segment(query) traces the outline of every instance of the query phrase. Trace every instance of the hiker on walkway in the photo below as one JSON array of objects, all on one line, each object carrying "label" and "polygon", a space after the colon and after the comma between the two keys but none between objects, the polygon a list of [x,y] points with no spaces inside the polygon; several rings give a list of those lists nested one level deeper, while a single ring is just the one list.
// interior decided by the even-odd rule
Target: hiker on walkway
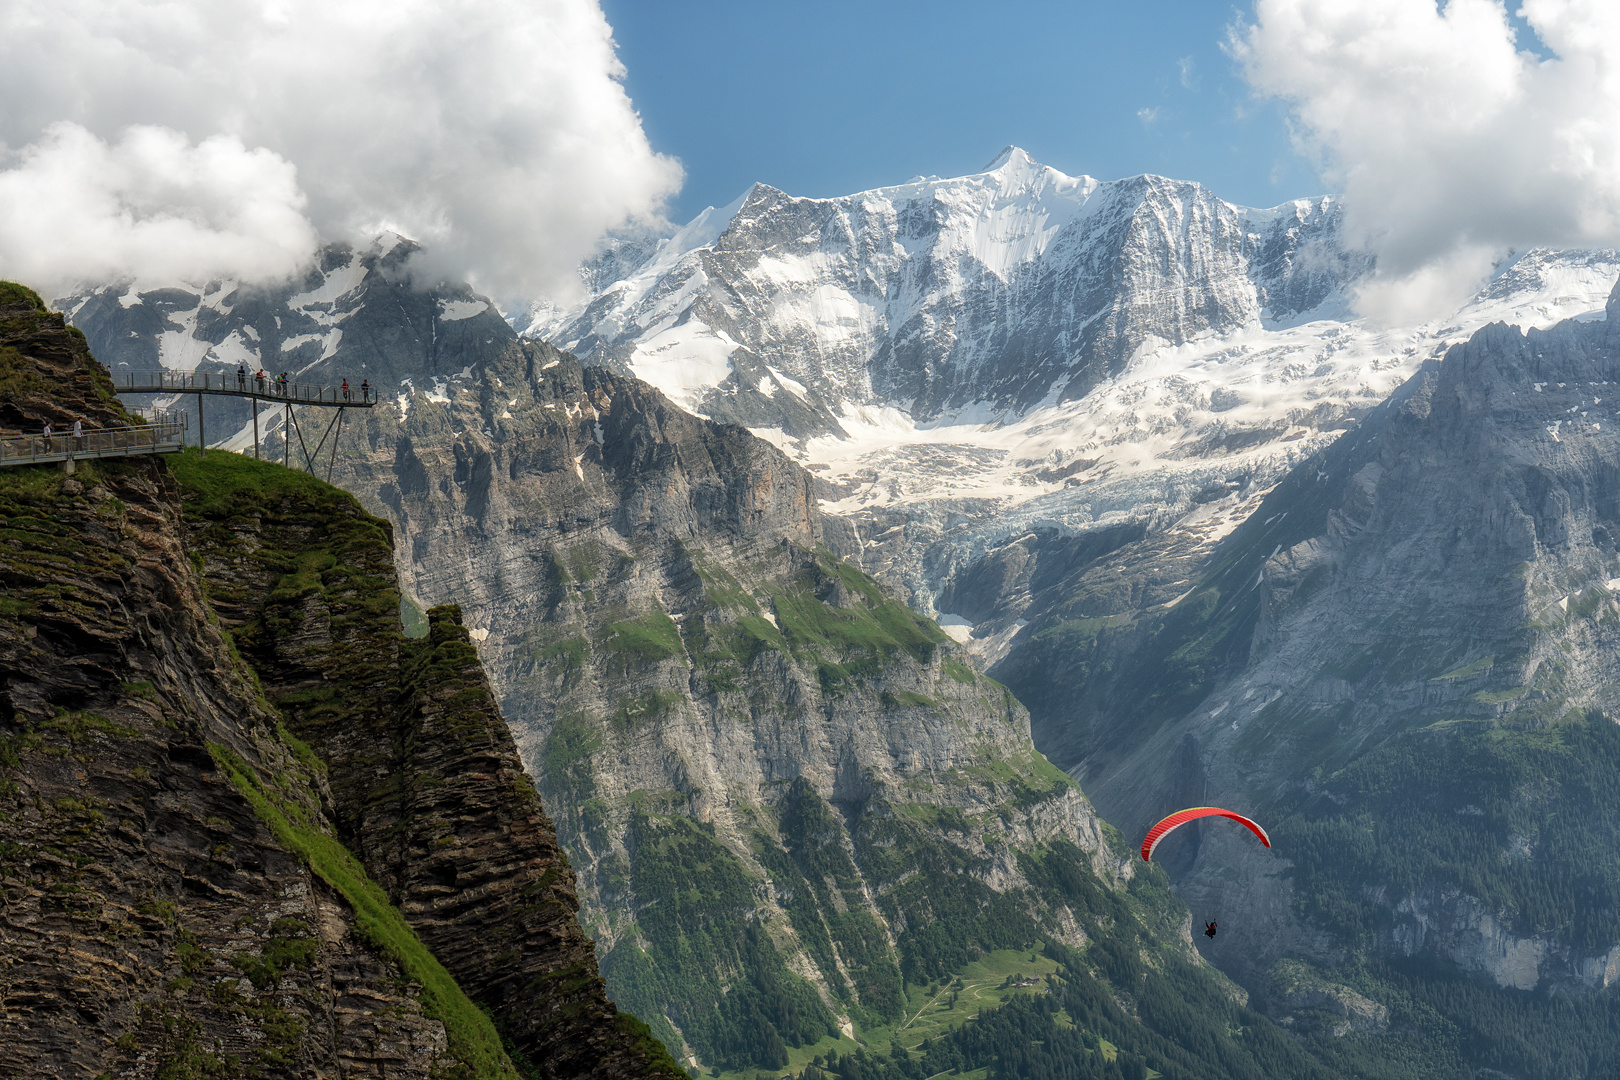
[{"label": "hiker on walkway", "polygon": [[265,384],[265,374],[262,368],[257,371],[256,378],[258,390],[261,394],[264,392]]},{"label": "hiker on walkway", "polygon": [[48,422],[43,425],[42,433],[44,444],[44,453],[50,453],[53,448],[52,442],[53,438],[53,425]]},{"label": "hiker on walkway", "polygon": [[369,396],[370,390],[369,379],[363,380],[361,385],[362,401],[369,401]]},{"label": "hiker on walkway", "polygon": [[82,451],[84,448],[84,442],[82,424],[81,420],[77,418],[73,421],[72,430],[72,434],[74,442],[74,451]]},{"label": "hiker on walkway", "polygon": [[348,382],[345,377],[342,381],[342,388],[343,398],[346,402],[350,400],[350,390]]},{"label": "hiker on walkway", "polygon": [[247,375],[245,366],[239,364],[237,375],[238,388],[241,392],[247,390]]}]

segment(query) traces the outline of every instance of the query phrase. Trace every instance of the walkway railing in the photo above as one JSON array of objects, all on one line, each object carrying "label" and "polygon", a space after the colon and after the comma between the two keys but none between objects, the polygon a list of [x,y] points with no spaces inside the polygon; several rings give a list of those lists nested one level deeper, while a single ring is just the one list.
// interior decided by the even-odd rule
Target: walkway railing
[{"label": "walkway railing", "polygon": [[291,384],[279,387],[269,375],[261,381],[253,375],[240,376],[230,372],[188,372],[168,370],[134,371],[119,370],[111,373],[115,389],[121,393],[202,393],[252,397],[298,404],[357,407],[371,407],[377,400],[375,388],[352,387],[346,392],[340,387]]},{"label": "walkway railing", "polygon": [[94,458],[173,453],[183,450],[185,426],[184,417],[166,417],[145,425],[113,428],[87,429],[77,439],[71,434],[54,433],[49,438],[42,434],[0,435],[0,467]]}]

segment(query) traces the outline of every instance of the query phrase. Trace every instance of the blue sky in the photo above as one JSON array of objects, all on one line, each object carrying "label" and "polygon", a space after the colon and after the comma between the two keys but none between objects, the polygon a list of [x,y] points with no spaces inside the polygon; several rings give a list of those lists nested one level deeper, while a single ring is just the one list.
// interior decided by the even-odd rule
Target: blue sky
[{"label": "blue sky", "polygon": [[1224,199],[1262,207],[1326,190],[1311,164],[1293,152],[1281,107],[1254,99],[1220,44],[1249,7],[1192,0],[1143,0],[1110,3],[1001,0],[997,3],[829,0],[789,5],[751,0],[602,0],[628,72],[626,85],[655,149],[680,158],[688,177],[670,212],[677,222],[734,198],[756,179],[801,196],[835,196],[931,174],[950,176],[976,171],[1007,144],[1021,145],[1043,164],[1104,179],[1149,172],[1202,182]]}]

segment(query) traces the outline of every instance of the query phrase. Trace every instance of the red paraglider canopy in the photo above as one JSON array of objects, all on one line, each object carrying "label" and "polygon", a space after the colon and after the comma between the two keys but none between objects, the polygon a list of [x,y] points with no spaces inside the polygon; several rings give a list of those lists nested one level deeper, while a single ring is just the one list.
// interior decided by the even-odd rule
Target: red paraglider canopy
[{"label": "red paraglider canopy", "polygon": [[1209,816],[1221,816],[1237,821],[1249,828],[1267,848],[1271,846],[1268,836],[1260,825],[1248,818],[1226,809],[1215,807],[1196,807],[1183,810],[1165,817],[1150,829],[1143,841],[1141,855],[1144,861],[1149,861],[1156,846],[1169,832],[1190,821]]}]

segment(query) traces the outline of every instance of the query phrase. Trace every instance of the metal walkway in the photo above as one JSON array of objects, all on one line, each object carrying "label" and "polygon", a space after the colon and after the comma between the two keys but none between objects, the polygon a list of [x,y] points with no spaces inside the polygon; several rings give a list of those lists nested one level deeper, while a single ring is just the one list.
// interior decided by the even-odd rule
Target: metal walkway
[{"label": "metal walkway", "polygon": [[163,419],[146,425],[85,430],[77,439],[70,434],[0,436],[0,466],[10,466],[129,456],[176,453],[184,448],[185,422],[182,418]]},{"label": "metal walkway", "polygon": [[[226,372],[187,372],[167,370],[122,371],[110,373],[116,393],[196,394],[199,423],[198,446],[206,454],[206,429],[203,408],[204,395],[247,398],[255,402],[250,408],[253,423],[255,457],[261,457],[258,401],[267,401],[285,408],[282,464],[292,468],[291,451],[295,434],[308,472],[313,474],[328,437],[333,439],[326,475],[330,481],[337,453],[344,412],[350,408],[372,408],[377,402],[376,388],[317,386],[297,383],[277,384],[274,379]],[[322,434],[312,454],[307,446],[293,406],[336,408],[338,412]]]},{"label": "metal walkway", "polygon": [[185,372],[168,370],[126,371],[112,372],[112,380],[118,393],[177,393],[218,395],[259,399],[281,403],[347,408],[369,408],[376,404],[376,391],[373,387],[363,392],[359,387],[353,387],[346,393],[339,387],[292,384],[280,387],[270,378],[258,379],[254,376],[241,376],[227,372]]}]

